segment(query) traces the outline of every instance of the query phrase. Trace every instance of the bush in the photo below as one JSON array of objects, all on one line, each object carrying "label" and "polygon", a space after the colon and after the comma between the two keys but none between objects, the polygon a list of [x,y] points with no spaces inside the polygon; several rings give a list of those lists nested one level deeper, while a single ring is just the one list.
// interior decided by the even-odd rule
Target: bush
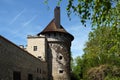
[{"label": "bush", "polygon": [[87,75],[88,79],[91,80],[120,80],[120,68],[116,67],[118,66],[104,65],[100,65],[99,67],[95,67],[88,70]]}]

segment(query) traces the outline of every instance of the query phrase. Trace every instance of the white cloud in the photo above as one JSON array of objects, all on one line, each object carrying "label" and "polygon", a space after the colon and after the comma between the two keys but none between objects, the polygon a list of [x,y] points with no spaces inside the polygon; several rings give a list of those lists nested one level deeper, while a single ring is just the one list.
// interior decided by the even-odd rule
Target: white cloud
[{"label": "white cloud", "polygon": [[29,20],[24,23],[23,26],[26,26],[30,24],[37,16],[36,15],[34,16]]},{"label": "white cloud", "polygon": [[12,20],[10,23],[11,24],[12,24],[24,13],[25,9],[24,9],[18,13]]}]

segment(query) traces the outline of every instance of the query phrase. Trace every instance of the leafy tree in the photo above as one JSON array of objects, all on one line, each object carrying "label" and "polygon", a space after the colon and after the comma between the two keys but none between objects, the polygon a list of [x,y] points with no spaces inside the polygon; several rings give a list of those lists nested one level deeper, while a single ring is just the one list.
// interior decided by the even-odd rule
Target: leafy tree
[{"label": "leafy tree", "polygon": [[120,39],[119,31],[120,33],[120,28],[114,26],[112,27],[99,27],[95,28],[92,32],[89,33],[89,39],[87,43],[86,42],[86,47],[84,49],[84,53],[82,57],[78,57],[73,60],[72,70],[73,68],[72,75],[75,77],[71,80],[81,80],[79,79],[86,80],[105,80],[103,79],[108,80],[118,80],[120,79],[119,75],[120,76],[119,70],[120,70]]},{"label": "leafy tree", "polygon": [[[112,27],[98,27],[93,30],[93,32],[90,32],[89,37],[89,39],[84,50],[85,54],[83,56],[83,62],[85,63],[84,68],[84,78],[87,78],[87,80],[90,76],[93,78],[91,79],[90,80],[96,80],[96,77],[98,77],[100,76],[93,76],[95,77],[91,76],[94,75],[98,75],[95,73],[97,72],[102,75],[106,77],[103,78],[107,77],[106,80],[111,77],[115,77],[113,75],[114,72],[109,74],[111,75],[110,77],[107,75],[103,75],[105,74],[104,71],[104,70],[108,69],[107,68],[103,67],[99,67],[102,65],[110,65],[114,70],[114,66],[119,67],[120,67],[120,49],[119,51],[120,47],[120,38],[119,31],[120,33],[120,28],[114,26]],[[92,74],[92,75],[90,75],[88,75],[89,72],[89,74],[93,73]],[[103,73],[99,72],[101,70]],[[110,71],[112,70],[108,70],[108,72]],[[120,71],[118,70],[117,70],[118,72]],[[97,71],[95,72],[93,71]],[[99,80],[98,78],[97,79]]]},{"label": "leafy tree", "polygon": [[67,8],[68,14],[69,17],[72,12],[79,16],[81,19],[81,21],[84,25],[88,19],[89,20],[92,22],[93,26],[95,25],[100,26],[107,26],[116,25],[116,26],[120,24],[120,0],[76,0],[78,1],[74,0],[68,0],[68,4]]},{"label": "leafy tree", "polygon": [[82,70],[83,66],[81,65],[83,65],[82,58],[80,56],[76,57],[73,61],[72,66],[73,64],[72,69],[72,79],[70,80],[79,80],[83,77],[82,72],[83,74]]},{"label": "leafy tree", "polygon": [[[68,0],[68,3],[66,8],[67,12],[67,13],[70,19],[70,15],[73,13],[77,15],[79,18],[80,16],[81,22],[84,23],[82,24],[86,26],[87,19],[88,21],[89,19],[94,27],[94,25],[99,26],[114,26],[112,25],[120,26],[120,0]],[[58,0],[58,4],[59,6],[61,2],[65,0]],[[45,0],[46,4],[49,0]]]}]

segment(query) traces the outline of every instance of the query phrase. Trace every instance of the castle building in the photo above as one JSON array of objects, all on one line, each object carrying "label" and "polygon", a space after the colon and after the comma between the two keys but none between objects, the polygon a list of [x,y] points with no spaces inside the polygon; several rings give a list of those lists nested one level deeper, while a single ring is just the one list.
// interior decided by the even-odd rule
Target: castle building
[{"label": "castle building", "polygon": [[25,48],[22,46],[18,46],[8,40],[2,36],[0,36],[0,80],[70,80],[70,59],[71,57],[70,52],[71,42],[74,38],[73,36],[64,29],[60,22],[60,7],[56,7],[54,11],[54,18],[47,26],[43,31],[39,33],[35,36],[30,36],[32,35],[27,36],[27,47]]}]

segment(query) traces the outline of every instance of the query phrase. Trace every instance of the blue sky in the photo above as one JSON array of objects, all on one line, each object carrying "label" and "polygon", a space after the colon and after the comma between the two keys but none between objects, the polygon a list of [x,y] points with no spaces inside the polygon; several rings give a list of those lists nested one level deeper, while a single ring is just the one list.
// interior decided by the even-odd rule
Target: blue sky
[{"label": "blue sky", "polygon": [[[27,35],[35,35],[43,30],[52,19],[53,19],[54,15],[54,8],[56,7],[57,1],[58,0],[49,0],[48,5],[46,5],[44,4],[44,0],[0,0],[0,35],[4,36],[6,38],[14,43],[18,45],[22,45],[20,44],[26,45],[27,43],[27,38],[26,40]],[[73,35],[75,39],[74,40],[72,43],[72,45],[71,49],[73,57],[80,56],[84,53],[83,52],[84,45],[88,38],[88,34],[90,30],[90,24],[88,23],[87,27],[85,27],[82,25],[81,25],[79,17],[78,17],[73,14],[71,16],[72,20],[71,21],[69,20],[66,12],[67,0],[65,0],[61,3],[60,8],[61,6],[61,23],[66,30]]]}]

